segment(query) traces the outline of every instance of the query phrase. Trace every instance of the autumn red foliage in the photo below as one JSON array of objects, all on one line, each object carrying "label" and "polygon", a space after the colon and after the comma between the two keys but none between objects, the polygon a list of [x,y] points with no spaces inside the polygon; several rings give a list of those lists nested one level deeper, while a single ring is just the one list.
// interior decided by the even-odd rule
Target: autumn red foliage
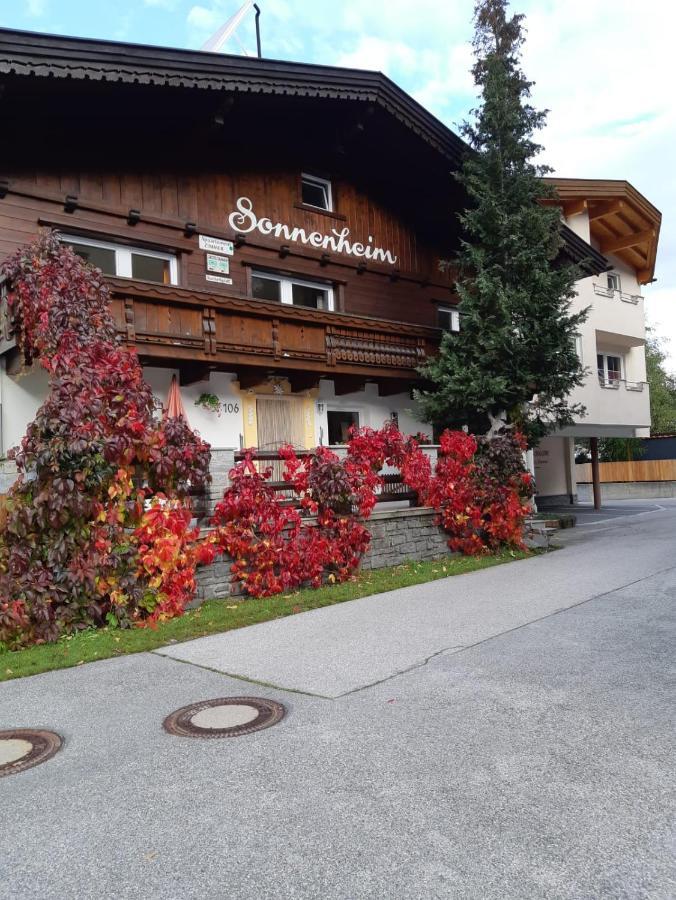
[{"label": "autumn red foliage", "polygon": [[299,457],[288,445],[278,451],[285,464],[283,477],[296,496],[297,505],[283,505],[270,483],[274,473],[271,467],[261,468],[252,449],[230,473],[230,485],[215,511],[214,522],[219,550],[233,559],[232,577],[250,595],[265,596],[304,585],[319,586],[324,580],[343,581],[354,573],[371,542],[366,524],[383,486],[382,469],[389,466],[399,469],[404,483],[418,493],[419,501],[437,508],[440,523],[448,533],[450,549],[468,554],[489,553],[505,547],[523,547],[523,527],[533,483],[523,467],[523,442],[519,435],[508,433],[491,441],[479,440],[462,432],[444,432],[435,472],[417,437],[403,436],[391,422],[378,430],[365,427],[353,431],[344,458],[323,447]]},{"label": "autumn red foliage", "polygon": [[[181,422],[160,422],[155,419],[155,403],[135,352],[117,343],[107,287],[99,271],[87,265],[52,233],[45,233],[38,241],[9,258],[1,268],[9,283],[8,301],[20,349],[27,363],[40,364],[49,374],[49,393],[18,448],[11,452],[20,473],[7,498],[0,537],[0,640],[12,646],[55,639],[64,632],[109,623],[132,625],[158,614],[147,603],[148,581],[168,597],[166,610],[178,610],[185,593],[178,580],[157,581],[157,571],[147,578],[153,545],[145,545],[143,566],[139,562],[139,542],[147,537],[148,516],[143,507],[150,490],[163,490],[173,498],[208,479],[209,448]],[[166,546],[158,541],[158,553]]]}]

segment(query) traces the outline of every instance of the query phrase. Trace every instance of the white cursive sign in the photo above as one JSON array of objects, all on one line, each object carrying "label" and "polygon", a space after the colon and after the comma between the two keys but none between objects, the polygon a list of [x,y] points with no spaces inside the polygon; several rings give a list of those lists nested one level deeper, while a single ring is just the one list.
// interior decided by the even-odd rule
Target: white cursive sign
[{"label": "white cursive sign", "polygon": [[240,197],[236,202],[237,211],[233,211],[227,218],[231,229],[246,234],[256,230],[266,236],[274,235],[275,238],[306,244],[314,248],[334,251],[394,265],[399,258],[390,251],[372,245],[373,238],[369,235],[367,244],[349,241],[350,230],[347,226],[340,230],[332,229],[331,234],[325,235],[315,231],[309,233],[304,229],[280,223],[274,223],[267,217],[258,218],[254,212],[252,201],[246,197]]}]

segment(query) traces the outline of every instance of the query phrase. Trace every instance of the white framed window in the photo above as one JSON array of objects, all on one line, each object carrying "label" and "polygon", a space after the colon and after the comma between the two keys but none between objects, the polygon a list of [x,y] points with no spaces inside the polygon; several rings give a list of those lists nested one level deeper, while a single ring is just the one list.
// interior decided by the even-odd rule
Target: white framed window
[{"label": "white framed window", "polygon": [[164,284],[178,284],[178,263],[175,255],[167,253],[71,235],[61,235],[61,241],[72,247],[74,251],[86,261],[100,269],[105,274]]},{"label": "white framed window", "polygon": [[333,211],[333,202],[331,182],[326,179],[306,173],[301,173],[301,198],[303,203],[327,211]]},{"label": "white framed window", "polygon": [[348,443],[350,436],[349,432],[352,427],[358,428],[360,425],[360,416],[359,411],[355,410],[335,409],[327,409],[328,441],[329,445],[343,445]]},{"label": "white framed window", "polygon": [[437,319],[438,327],[446,331],[456,332],[460,332],[460,317],[459,312],[455,309],[447,307],[439,307],[437,311]]},{"label": "white framed window", "polygon": [[619,388],[622,378],[623,368],[621,356],[603,353],[597,354],[597,365],[599,381],[602,386],[609,387]]},{"label": "white framed window", "polygon": [[581,364],[583,361],[583,349],[582,336],[578,334],[575,337],[575,350],[578,358]]},{"label": "white framed window", "polygon": [[619,274],[612,272],[607,272],[607,286],[610,291],[621,291],[621,282]]},{"label": "white framed window", "polygon": [[251,280],[252,294],[254,298],[315,309],[330,311],[334,311],[334,290],[330,284],[305,280],[263,271],[252,271]]}]

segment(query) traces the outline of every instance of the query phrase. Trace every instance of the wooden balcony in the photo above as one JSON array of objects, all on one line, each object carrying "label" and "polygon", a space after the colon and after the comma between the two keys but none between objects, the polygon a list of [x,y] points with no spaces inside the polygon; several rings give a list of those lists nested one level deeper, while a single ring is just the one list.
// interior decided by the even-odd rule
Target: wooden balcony
[{"label": "wooden balcony", "polygon": [[207,292],[110,278],[112,293],[112,311],[122,338],[136,346],[141,357],[150,364],[210,370],[296,373],[296,379],[343,377],[384,382],[409,384],[427,355],[436,351],[440,336],[438,329],[256,300],[240,296],[215,296]]}]

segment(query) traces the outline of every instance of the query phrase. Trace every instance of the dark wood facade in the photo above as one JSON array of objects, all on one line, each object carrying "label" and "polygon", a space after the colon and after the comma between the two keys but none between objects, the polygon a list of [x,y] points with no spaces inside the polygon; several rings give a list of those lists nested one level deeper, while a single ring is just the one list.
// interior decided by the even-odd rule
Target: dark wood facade
[{"label": "dark wood facade", "polygon": [[[113,310],[121,333],[149,363],[179,367],[186,379],[200,378],[209,370],[235,371],[254,380],[270,372],[290,372],[297,386],[324,377],[377,381],[384,393],[410,386],[419,365],[438,343],[437,306],[454,304],[452,259],[459,239],[458,213],[465,201],[454,175],[466,150],[461,140],[381,74],[4,31],[0,29],[3,132],[0,138],[0,258],[35,238],[40,228],[176,254],[179,282],[173,286],[112,278]],[[240,234],[227,221],[242,196],[250,199],[259,217],[324,236],[348,227],[351,241],[387,249],[396,262],[377,261],[258,233]],[[251,272],[255,267],[332,285],[336,304],[332,312],[260,301],[252,297]],[[229,285],[207,280],[206,253],[199,248],[199,234],[233,241]],[[330,179],[335,199],[332,212],[319,211],[301,203],[300,176],[304,170]]]},{"label": "dark wood facade", "polygon": [[[250,296],[247,271],[256,266],[336,284],[338,312],[436,326],[435,301],[447,303],[453,299],[451,271],[439,272],[440,251],[417,239],[415,228],[391,210],[368,197],[346,181],[333,182],[336,199],[336,212],[314,211],[300,203],[299,171],[272,175],[267,172],[240,174],[229,172],[206,175],[77,173],[7,172],[8,192],[0,204],[0,253],[5,256],[22,244],[34,239],[40,227],[54,227],[62,232],[169,251],[179,256],[179,286],[220,295]],[[330,253],[255,232],[246,236],[231,260],[232,287],[206,283],[206,252],[199,249],[197,235],[185,237],[185,223],[193,222],[201,234],[236,240],[237,232],[227,226],[227,218],[239,197],[251,198],[258,215],[312,232],[329,233],[335,228],[350,227],[351,240],[366,243],[371,235],[374,245],[388,248],[397,258],[396,266],[364,261],[339,253]],[[127,223],[130,208],[140,211],[140,220],[135,226]],[[74,212],[65,213],[66,197],[74,197]]]}]

